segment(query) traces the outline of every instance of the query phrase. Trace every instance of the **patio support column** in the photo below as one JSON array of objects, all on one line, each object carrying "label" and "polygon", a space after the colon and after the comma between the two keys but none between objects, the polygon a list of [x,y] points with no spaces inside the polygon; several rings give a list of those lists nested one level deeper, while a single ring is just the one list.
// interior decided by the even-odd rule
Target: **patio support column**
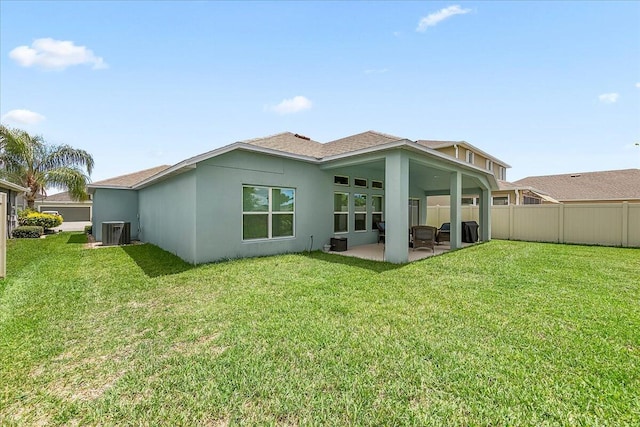
[{"label": "patio support column", "polygon": [[404,263],[408,262],[408,246],[409,242],[408,231],[409,227],[408,220],[409,176],[409,163],[407,155],[401,149],[388,154],[385,159],[385,219],[386,227],[384,260],[393,263]]},{"label": "patio support column", "polygon": [[462,247],[461,234],[461,206],[462,184],[462,176],[459,171],[451,172],[450,181],[450,245],[451,249],[457,249]]},{"label": "patio support column", "polygon": [[491,220],[490,216],[491,204],[491,192],[487,189],[483,189],[481,194],[479,211],[480,229],[481,234],[480,239],[484,242],[488,242],[491,238]]}]

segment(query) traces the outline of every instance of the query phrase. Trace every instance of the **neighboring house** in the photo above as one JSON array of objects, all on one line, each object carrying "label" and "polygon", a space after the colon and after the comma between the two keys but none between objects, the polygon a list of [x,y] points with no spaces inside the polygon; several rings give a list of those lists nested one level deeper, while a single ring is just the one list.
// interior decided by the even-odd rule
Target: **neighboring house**
[{"label": "neighboring house", "polygon": [[28,189],[19,185],[0,179],[0,192],[7,194],[7,234],[10,236],[13,229],[18,226],[17,215],[19,209],[20,211],[23,207],[20,203],[19,196],[23,195]]},{"label": "neighboring house", "polygon": [[[485,170],[490,173],[492,173],[498,182],[499,189],[492,192],[492,204],[496,205],[509,204],[524,204],[524,202],[536,199],[541,200],[540,195],[531,193],[528,188],[524,189],[519,188],[506,181],[506,170],[511,167],[505,162],[489,154],[465,141],[445,141],[417,140],[418,143],[452,157],[474,165]],[[434,206],[438,205],[447,206],[450,204],[449,196],[433,196],[428,198],[427,202],[429,206]],[[479,195],[472,193],[466,193],[462,195],[462,205],[477,205],[479,202]]]},{"label": "neighboring house", "polygon": [[640,203],[640,169],[627,169],[625,170],[617,170],[594,172],[587,172],[567,174],[527,177],[513,183],[515,185],[535,188],[561,203],[599,203],[627,201],[633,203]]},{"label": "neighboring house", "polygon": [[419,140],[415,142],[442,153],[484,169],[492,173],[497,180],[506,181],[506,170],[512,166],[465,141],[445,141]]},{"label": "neighboring house", "polygon": [[[320,249],[334,237],[346,237],[350,246],[377,243],[377,221],[386,221],[385,261],[400,263],[408,261],[409,199],[417,200],[419,223],[426,223],[426,197],[434,195],[451,195],[460,202],[462,194],[480,194],[480,235],[485,242],[490,238],[490,193],[499,188],[493,171],[429,148],[428,144],[371,131],[324,143],[316,142],[307,137],[287,132],[267,137],[237,142],[191,158],[170,167],[164,166],[90,184],[88,188],[93,195],[93,228],[97,241],[101,240],[101,223],[122,220],[131,223],[131,237],[155,244],[194,264],[233,258],[269,255]],[[461,247],[461,205],[458,201],[451,209],[451,248]]]},{"label": "neighboring house", "polygon": [[63,192],[51,195],[36,198],[34,208],[39,211],[57,211],[63,218],[65,223],[66,222],[91,221],[92,211],[92,201],[90,197],[89,200],[83,201],[72,200],[68,192]]}]

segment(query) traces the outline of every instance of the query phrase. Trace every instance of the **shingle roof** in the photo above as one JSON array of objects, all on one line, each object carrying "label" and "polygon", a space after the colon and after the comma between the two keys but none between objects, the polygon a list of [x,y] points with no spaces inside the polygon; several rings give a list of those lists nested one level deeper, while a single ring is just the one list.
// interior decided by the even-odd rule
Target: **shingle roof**
[{"label": "shingle roof", "polygon": [[[172,166],[165,165],[130,174],[95,182],[89,185],[90,189],[96,187],[118,187],[127,188],[145,186],[158,179],[177,173],[184,168],[197,163],[208,158],[223,154],[234,149],[252,146],[280,152],[286,155],[302,156],[317,160],[322,160],[329,157],[350,153],[391,143],[410,140],[403,138],[370,130],[326,143],[321,143],[305,136],[286,132],[265,137],[241,141],[191,158]],[[440,143],[450,144],[446,140]],[[421,144],[427,148],[431,148],[426,144]]]},{"label": "shingle roof", "polygon": [[514,182],[515,184],[530,186],[545,192],[554,198],[561,201],[594,200],[621,200],[640,199],[640,169],[628,169],[624,170],[618,170],[595,172],[588,172],[556,175],[527,177]]},{"label": "shingle roof", "polygon": [[89,187],[97,186],[114,187],[121,187],[126,188],[131,187],[140,182],[170,167],[169,165],[163,165],[147,169],[140,171],[111,178],[91,183]]},{"label": "shingle roof", "polygon": [[247,140],[242,142],[248,144],[280,151],[287,153],[313,157],[319,159],[330,156],[343,154],[392,142],[404,139],[403,138],[373,131],[367,131],[361,133],[325,143],[321,143],[300,135],[287,132],[266,137]]},{"label": "shingle roof", "polygon": [[68,202],[73,201],[69,193],[70,192],[60,192],[62,193],[58,193],[51,195],[43,196],[39,196],[35,199],[38,201],[45,201],[64,202]]},{"label": "shingle roof", "polygon": [[314,141],[307,137],[289,132],[285,132],[266,137],[253,139],[242,141],[243,143],[293,154],[294,154],[318,158],[322,158],[322,149],[324,144]]},{"label": "shingle roof", "polygon": [[377,146],[405,139],[403,138],[370,130],[362,133],[346,137],[323,144],[323,157],[337,155]]}]

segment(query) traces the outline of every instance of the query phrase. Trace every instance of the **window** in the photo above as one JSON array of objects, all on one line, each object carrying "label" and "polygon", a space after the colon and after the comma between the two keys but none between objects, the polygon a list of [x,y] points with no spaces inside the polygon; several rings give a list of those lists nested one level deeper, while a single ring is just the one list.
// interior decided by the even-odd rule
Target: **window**
[{"label": "window", "polygon": [[354,186],[356,187],[367,188],[367,179],[358,178],[354,178]]},{"label": "window", "polygon": [[524,196],[523,201],[525,205],[540,204],[542,203],[541,199],[536,197],[528,196]]},{"label": "window", "polygon": [[367,194],[354,194],[354,209],[355,225],[354,229],[356,232],[361,231],[366,231],[367,227]]},{"label": "window", "polygon": [[383,221],[383,196],[379,195],[372,195],[372,221],[371,230],[376,232],[377,228],[377,223]]},{"label": "window", "polygon": [[474,152],[470,150],[466,150],[466,161],[469,163],[473,164],[474,162]]},{"label": "window", "polygon": [[277,188],[253,186],[243,186],[243,240],[269,239],[294,236],[295,190],[291,188]]},{"label": "window", "polygon": [[371,188],[378,189],[383,189],[383,181],[373,180],[371,182]]},{"label": "window", "polygon": [[339,185],[343,185],[348,186],[349,184],[349,177],[347,176],[341,176],[338,175],[334,176],[334,184]]},{"label": "window", "polygon": [[477,205],[477,198],[473,197],[469,197],[465,198],[461,198],[461,205]]},{"label": "window", "polygon": [[349,193],[345,193],[335,192],[334,195],[334,233],[348,233],[349,201]]},{"label": "window", "polygon": [[502,196],[498,197],[493,197],[492,200],[492,204],[496,206],[503,205],[508,205],[509,203],[509,197],[507,196]]},{"label": "window", "polygon": [[408,204],[408,217],[409,227],[411,227],[419,224],[420,219],[419,214],[419,199],[409,199]]},{"label": "window", "polygon": [[493,171],[493,161],[486,159],[486,169],[490,171]]},{"label": "window", "polygon": [[499,174],[498,179],[502,180],[506,180],[506,168],[505,168],[501,166],[499,168]]}]

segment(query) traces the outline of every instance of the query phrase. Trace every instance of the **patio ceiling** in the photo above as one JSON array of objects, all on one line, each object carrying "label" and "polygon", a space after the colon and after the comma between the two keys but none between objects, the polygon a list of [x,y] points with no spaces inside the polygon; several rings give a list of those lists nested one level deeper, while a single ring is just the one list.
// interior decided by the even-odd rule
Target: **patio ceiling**
[{"label": "patio ceiling", "polygon": [[[444,164],[442,168],[432,165],[426,165],[420,162],[413,160],[409,160],[409,177],[410,185],[424,189],[426,195],[432,195],[439,194],[446,195],[450,194],[450,183],[451,167]],[[351,166],[355,166],[364,167],[372,171],[377,171],[384,174],[385,168],[385,159],[382,158],[373,160],[369,159],[358,162],[353,162]],[[463,190],[477,189],[483,186],[478,178],[467,174],[463,172],[462,177],[462,184]],[[331,167],[325,167],[327,170]]]}]

